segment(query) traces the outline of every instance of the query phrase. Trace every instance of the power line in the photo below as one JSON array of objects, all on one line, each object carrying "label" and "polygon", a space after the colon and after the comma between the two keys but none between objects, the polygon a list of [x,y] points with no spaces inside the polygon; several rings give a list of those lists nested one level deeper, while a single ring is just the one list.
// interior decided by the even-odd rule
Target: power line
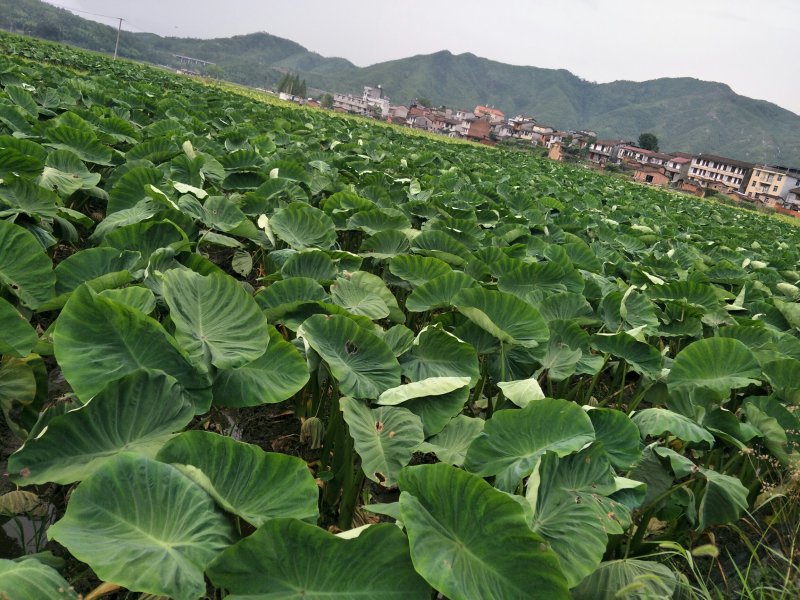
[{"label": "power line", "polygon": [[112,19],[117,20],[123,19],[121,17],[115,16],[105,15],[91,12],[66,6],[53,3],[48,1],[47,4],[73,12],[77,12],[94,16]]}]

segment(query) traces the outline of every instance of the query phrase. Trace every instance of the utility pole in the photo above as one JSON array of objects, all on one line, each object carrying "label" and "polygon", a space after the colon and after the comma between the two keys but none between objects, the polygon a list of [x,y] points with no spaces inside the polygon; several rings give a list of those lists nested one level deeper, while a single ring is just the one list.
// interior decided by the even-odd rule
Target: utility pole
[{"label": "utility pole", "polygon": [[121,27],[123,20],[122,18],[119,18],[119,24],[117,34],[115,47],[113,59],[115,60],[117,59],[119,43],[121,30]]}]

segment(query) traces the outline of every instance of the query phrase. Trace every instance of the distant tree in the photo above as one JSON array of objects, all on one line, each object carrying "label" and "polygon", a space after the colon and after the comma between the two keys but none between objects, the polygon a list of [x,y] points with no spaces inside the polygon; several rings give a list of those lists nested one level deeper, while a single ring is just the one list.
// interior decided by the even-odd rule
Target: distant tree
[{"label": "distant tree", "polygon": [[295,96],[301,97],[305,97],[307,92],[307,87],[305,79],[301,81],[299,75],[296,73],[286,73],[279,82],[278,87],[278,92],[285,93]]},{"label": "distant tree", "polygon": [[658,138],[654,134],[650,133],[641,133],[638,139],[638,146],[647,150],[657,152],[659,148]]},{"label": "distant tree", "polygon": [[428,108],[429,107],[431,107],[432,103],[430,99],[428,97],[422,96],[424,97],[418,97],[416,101],[417,105]]},{"label": "distant tree", "polygon": [[218,65],[212,64],[206,67],[204,71],[206,76],[215,79],[219,80],[224,78],[225,74],[224,69]]},{"label": "distant tree", "polygon": [[333,96],[329,93],[326,93],[321,96],[320,100],[320,104],[322,108],[329,109],[333,108],[334,100]]}]

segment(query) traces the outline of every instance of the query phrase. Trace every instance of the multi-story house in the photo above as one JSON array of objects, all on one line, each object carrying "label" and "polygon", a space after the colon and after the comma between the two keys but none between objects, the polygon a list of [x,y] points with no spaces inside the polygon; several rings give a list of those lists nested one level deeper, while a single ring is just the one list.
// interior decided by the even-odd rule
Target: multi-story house
[{"label": "multi-story house", "polygon": [[588,160],[595,163],[602,165],[615,161],[621,146],[629,144],[623,140],[596,140],[589,145]]},{"label": "multi-story house", "polygon": [[748,163],[724,157],[708,154],[700,154],[692,158],[688,176],[692,180],[704,187],[711,187],[725,193],[742,192],[749,178],[753,165]]},{"label": "multi-story house", "polygon": [[675,183],[686,181],[692,160],[690,156],[683,156],[678,153],[671,154],[664,166],[666,170],[669,174],[672,182]]},{"label": "multi-story house", "polygon": [[649,150],[632,145],[623,145],[620,146],[616,155],[612,157],[612,160],[621,162],[645,164],[648,163],[649,158],[653,153]]},{"label": "multi-story house", "polygon": [[493,125],[500,123],[505,120],[505,114],[500,110],[493,107],[479,105],[474,108],[474,113],[477,118],[487,117],[490,124]]},{"label": "multi-story house", "polygon": [[800,170],[784,167],[761,165],[756,165],[753,170],[744,192],[747,196],[768,204],[782,204],[787,201],[790,191],[800,185]]},{"label": "multi-story house", "polygon": [[346,112],[354,114],[364,115],[368,114],[369,106],[363,97],[357,97],[350,94],[338,93],[334,93],[334,110],[341,112]]}]

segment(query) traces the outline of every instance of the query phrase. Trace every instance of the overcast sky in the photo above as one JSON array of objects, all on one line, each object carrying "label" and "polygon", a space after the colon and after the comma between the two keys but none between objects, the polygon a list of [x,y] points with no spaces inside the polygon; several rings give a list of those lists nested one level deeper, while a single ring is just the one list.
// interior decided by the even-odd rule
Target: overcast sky
[{"label": "overcast sky", "polygon": [[[125,19],[124,29],[184,37],[214,38],[263,31],[293,40],[322,55],[343,57],[360,66],[447,49],[454,53],[470,52],[483,57],[512,64],[566,69],[587,80],[602,82],[688,76],[728,84],[739,94],[771,101],[800,115],[800,74],[798,70],[797,24],[800,17],[800,0],[514,0],[408,0],[397,2],[374,0],[53,0],[51,4]],[[116,25],[112,19],[80,13],[84,17]]]}]

